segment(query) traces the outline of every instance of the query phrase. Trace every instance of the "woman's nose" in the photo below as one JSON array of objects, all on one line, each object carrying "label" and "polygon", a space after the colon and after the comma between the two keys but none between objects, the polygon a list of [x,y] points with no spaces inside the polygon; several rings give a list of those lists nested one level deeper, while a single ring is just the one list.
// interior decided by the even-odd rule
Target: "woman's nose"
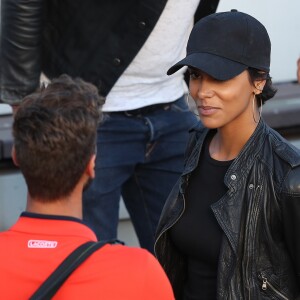
[{"label": "woman's nose", "polygon": [[213,95],[213,90],[211,85],[209,81],[205,79],[200,82],[202,83],[199,83],[197,93],[198,98],[201,99],[214,96]]}]

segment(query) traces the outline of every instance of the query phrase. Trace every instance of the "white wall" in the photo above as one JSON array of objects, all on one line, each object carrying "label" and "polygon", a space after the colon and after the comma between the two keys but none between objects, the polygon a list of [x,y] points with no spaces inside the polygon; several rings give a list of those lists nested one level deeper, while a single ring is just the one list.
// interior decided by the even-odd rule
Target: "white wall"
[{"label": "white wall", "polygon": [[12,109],[11,106],[10,106],[7,104],[0,103],[0,116],[3,115],[8,115],[12,113]]},{"label": "white wall", "polygon": [[4,171],[0,170],[0,231],[4,230],[11,226],[17,219],[22,211],[24,211],[26,206],[27,190],[24,180],[20,173],[16,171]]},{"label": "white wall", "polygon": [[258,19],[263,24],[264,24],[270,36],[272,46],[271,65],[271,69],[270,73],[274,82],[283,81],[292,81],[296,80],[296,62],[300,54],[300,0],[290,0],[286,1],[278,0],[221,0],[217,11],[227,11],[234,9],[247,13]]},{"label": "white wall", "polygon": [[[8,228],[16,221],[19,216],[21,212],[25,210],[27,194],[27,189],[24,178],[19,171],[15,170],[8,170],[4,171],[0,169],[0,232]],[[124,221],[129,219],[129,215],[122,199],[121,200],[120,205],[119,216],[120,220]]]}]

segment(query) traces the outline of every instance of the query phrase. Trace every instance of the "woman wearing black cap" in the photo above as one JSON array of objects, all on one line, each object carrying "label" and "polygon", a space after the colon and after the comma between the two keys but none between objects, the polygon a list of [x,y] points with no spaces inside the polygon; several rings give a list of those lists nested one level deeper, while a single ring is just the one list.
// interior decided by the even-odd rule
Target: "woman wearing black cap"
[{"label": "woman wearing black cap", "polygon": [[261,108],[265,101],[273,97],[275,93],[269,74],[271,45],[267,31],[263,25],[251,16],[237,11],[213,14],[199,21],[192,30],[187,47],[187,56],[169,70],[168,75],[187,65],[190,73],[190,95],[194,100],[204,127],[194,130],[187,151],[185,169],[170,195],[163,210],[157,232],[155,251],[171,282],[177,299],[294,299],[300,296],[300,151],[291,145],[265,123],[261,117]]}]

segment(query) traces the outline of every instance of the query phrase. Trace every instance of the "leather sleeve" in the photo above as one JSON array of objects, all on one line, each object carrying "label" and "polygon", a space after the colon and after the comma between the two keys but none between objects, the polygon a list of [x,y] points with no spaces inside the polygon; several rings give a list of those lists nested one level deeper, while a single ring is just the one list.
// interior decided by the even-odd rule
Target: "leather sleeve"
[{"label": "leather sleeve", "polygon": [[285,237],[288,249],[293,261],[296,274],[299,286],[300,286],[300,165],[290,171],[285,181],[284,188],[282,192],[282,211],[284,230]]},{"label": "leather sleeve", "polygon": [[201,0],[197,9],[195,13],[194,24],[202,18],[208,15],[216,12],[219,2],[219,0]]},{"label": "leather sleeve", "polygon": [[44,6],[45,0],[0,0],[1,17],[0,26],[0,102],[16,105],[21,101],[23,97],[34,91],[38,87],[41,70],[41,51],[42,29],[44,14]]}]

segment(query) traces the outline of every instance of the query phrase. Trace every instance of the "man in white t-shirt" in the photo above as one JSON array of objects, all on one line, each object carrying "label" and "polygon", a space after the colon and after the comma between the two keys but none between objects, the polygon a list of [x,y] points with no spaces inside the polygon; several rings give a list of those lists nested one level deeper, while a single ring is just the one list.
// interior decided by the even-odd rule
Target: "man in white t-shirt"
[{"label": "man in white t-shirt", "polygon": [[0,99],[16,108],[22,97],[31,92],[37,87],[41,72],[51,79],[62,73],[80,77],[98,87],[100,94],[107,98],[102,110],[106,116],[98,132],[98,154],[96,164],[96,178],[84,195],[83,209],[84,219],[102,240],[116,238],[117,232],[119,202],[122,195],[139,239],[141,246],[152,252],[156,227],[164,203],[171,189],[182,171],[184,151],[187,143],[189,129],[197,125],[197,119],[189,110],[184,98],[187,89],[184,80],[184,70],[171,76],[166,76],[166,70],[184,56],[187,39],[194,22],[203,16],[215,11],[219,1],[197,0],[132,0],[116,2],[93,0],[88,3],[77,0],[66,0],[36,1],[21,5],[12,0],[8,0],[1,7],[2,22],[0,48],[1,61],[0,72]]}]

